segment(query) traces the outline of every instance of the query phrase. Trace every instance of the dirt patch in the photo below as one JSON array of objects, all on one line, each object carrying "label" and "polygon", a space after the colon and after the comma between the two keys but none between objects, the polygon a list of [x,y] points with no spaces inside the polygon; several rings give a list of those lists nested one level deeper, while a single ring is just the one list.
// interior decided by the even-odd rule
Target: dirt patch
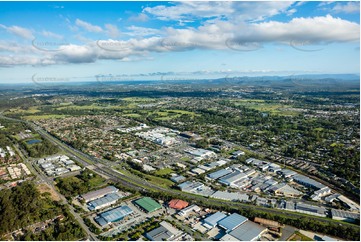
[{"label": "dirt patch", "polygon": [[45,183],[42,183],[37,186],[37,187],[39,191],[41,194],[47,192],[49,192],[51,194],[51,198],[55,201],[59,201],[61,200],[60,198],[54,189],[49,186],[49,185]]}]

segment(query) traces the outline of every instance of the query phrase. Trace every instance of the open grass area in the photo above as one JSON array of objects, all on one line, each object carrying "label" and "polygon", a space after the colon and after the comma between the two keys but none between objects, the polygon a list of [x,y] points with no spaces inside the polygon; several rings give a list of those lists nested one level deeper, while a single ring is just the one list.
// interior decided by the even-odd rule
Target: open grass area
[{"label": "open grass area", "polygon": [[124,114],[123,116],[132,118],[136,118],[141,117],[141,115],[136,113],[131,113],[127,114]]},{"label": "open grass area", "polygon": [[299,112],[293,109],[292,110],[292,106],[278,103],[267,103],[263,100],[256,100],[248,99],[250,100],[244,99],[246,100],[231,100],[231,102],[238,106],[242,106],[262,112],[264,112],[272,114],[276,114],[286,116],[291,116],[299,114]]},{"label": "open grass area", "polygon": [[67,197],[70,197],[78,195],[85,193],[89,191],[105,185],[106,184],[106,180],[102,177],[89,170],[86,169],[76,176],[64,177],[60,177],[55,179],[56,183],[56,185],[59,189],[61,193]]},{"label": "open grass area", "polygon": [[55,190],[45,183],[42,183],[38,185],[37,188],[41,194],[45,193],[49,193],[52,200],[56,201],[60,201],[61,200],[59,196],[58,195]]},{"label": "open grass area", "polygon": [[148,181],[154,184],[169,188],[170,187],[174,184],[173,182],[167,179],[158,177],[152,175],[146,174],[137,170],[131,168],[127,168],[129,169],[128,173],[124,172],[123,168],[122,170],[117,169],[126,175],[127,174],[135,175],[139,177],[142,177]]},{"label": "open grass area", "polygon": [[154,114],[160,117],[155,118],[155,120],[170,120],[174,118],[178,118],[182,115],[188,115],[192,118],[196,117],[194,116],[198,116],[200,115],[193,112],[182,110],[165,110],[163,111],[158,111],[151,114]]},{"label": "open grass area", "polygon": [[312,241],[314,240],[304,235],[298,231],[297,231],[290,237],[289,241]]},{"label": "open grass area", "polygon": [[41,111],[37,108],[39,107],[34,106],[32,107],[31,107],[27,109],[16,108],[10,109],[4,113],[5,115],[8,114],[34,114],[39,112]]},{"label": "open grass area", "polygon": [[58,119],[69,117],[69,115],[60,115],[51,114],[47,115],[35,115],[23,116],[23,118],[25,118],[27,120],[33,121],[43,119],[49,119],[53,118]]},{"label": "open grass area", "polygon": [[171,168],[163,168],[165,169],[158,170],[153,174],[160,176],[164,175],[167,175],[174,172]]}]

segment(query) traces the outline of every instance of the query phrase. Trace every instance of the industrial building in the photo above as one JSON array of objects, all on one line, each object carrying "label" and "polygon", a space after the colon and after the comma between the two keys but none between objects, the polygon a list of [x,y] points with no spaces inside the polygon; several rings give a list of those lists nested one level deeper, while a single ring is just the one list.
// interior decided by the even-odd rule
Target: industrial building
[{"label": "industrial building", "polygon": [[219,180],[220,183],[225,184],[231,186],[236,182],[242,179],[247,178],[247,174],[243,173],[239,171],[234,171],[234,172],[225,176],[224,176],[220,179]]},{"label": "industrial building", "polygon": [[224,200],[235,201],[240,201],[247,202],[249,200],[249,196],[246,194],[236,192],[232,192],[217,191],[214,193],[209,197],[216,198]]},{"label": "industrial building", "polygon": [[341,220],[349,222],[353,222],[360,219],[360,214],[356,213],[352,213],[347,211],[334,209],[331,209],[331,214],[333,219],[337,220]]},{"label": "industrial building", "polygon": [[185,208],[188,207],[189,203],[185,201],[177,199],[172,199],[168,204],[169,207],[175,209],[180,210]]},{"label": "industrial building", "polygon": [[100,214],[99,216],[95,217],[95,221],[102,227],[109,224],[113,222],[116,222],[121,220],[127,216],[131,215],[133,212],[133,210],[127,206],[126,205],[124,206],[118,207],[105,212]]},{"label": "industrial building", "polygon": [[119,191],[119,189],[113,186],[109,186],[95,191],[89,192],[85,194],[81,195],[85,202],[88,202],[94,200],[98,198],[104,197],[106,195],[111,193],[115,193]]},{"label": "industrial building", "polygon": [[236,241],[254,241],[260,239],[263,233],[267,232],[267,228],[266,228],[248,220],[228,234],[231,236],[224,235],[221,239],[223,241],[227,241],[231,240]]},{"label": "industrial building", "polygon": [[325,187],[327,187],[326,186],[310,178],[303,175],[297,175],[293,177],[293,180],[302,185],[307,186],[305,187],[310,187],[314,189],[321,189]]},{"label": "industrial building", "polygon": [[232,171],[231,169],[221,169],[221,170],[211,173],[207,175],[208,177],[215,180],[222,177],[227,175],[233,172]]},{"label": "industrial building", "polygon": [[196,212],[200,212],[201,210],[202,209],[198,206],[194,204],[185,208],[178,212],[180,213],[177,213],[181,216],[185,216],[189,214],[187,213]]},{"label": "industrial building", "polygon": [[89,210],[93,211],[94,210],[101,209],[103,208],[114,204],[122,197],[116,193],[112,193],[105,195],[106,196],[94,200],[88,203],[88,206]]},{"label": "industrial building", "polygon": [[217,212],[209,216],[203,220],[203,225],[208,228],[211,229],[215,227],[219,221],[228,216],[221,212]]},{"label": "industrial building", "polygon": [[162,206],[157,202],[151,198],[149,197],[143,197],[143,198],[136,200],[134,203],[142,209],[148,213],[149,213],[153,212],[162,208]]},{"label": "industrial building", "polygon": [[279,196],[292,197],[300,197],[302,194],[303,193],[293,188],[287,184],[283,183],[284,184],[279,184],[275,186],[278,188],[274,189],[270,189],[270,191],[273,191],[275,195]]},{"label": "industrial building", "polygon": [[159,227],[149,232],[145,235],[149,240],[154,241],[167,241],[174,240],[181,235],[182,235],[182,231],[179,230],[174,227],[168,223],[164,221],[162,221]]},{"label": "industrial building", "polygon": [[173,176],[169,179],[172,181],[176,183],[182,182],[187,179],[183,176],[181,175],[176,175],[174,176]]},{"label": "industrial building", "polygon": [[241,225],[249,219],[245,217],[236,213],[234,213],[229,216],[219,221],[218,224],[221,227],[228,233],[236,228]]},{"label": "industrial building", "polygon": [[316,206],[311,205],[299,202],[299,203],[296,204],[295,209],[298,212],[314,215],[324,217],[326,217],[326,213],[325,215],[326,209],[322,207]]},{"label": "industrial building", "polygon": [[200,157],[204,159],[214,158],[218,156],[212,151],[203,149],[198,148],[200,149],[196,149],[192,148],[194,149],[189,149],[185,150],[185,152],[191,154],[191,155],[196,157]]},{"label": "industrial building", "polygon": [[285,178],[289,178],[295,176],[297,173],[294,171],[287,169],[282,169],[282,170],[277,172],[277,173],[282,174],[283,177]]},{"label": "industrial building", "polygon": [[190,192],[192,192],[194,190],[200,189],[205,186],[204,185],[204,184],[200,182],[194,182],[188,181],[183,183],[182,183],[177,186],[183,191]]}]

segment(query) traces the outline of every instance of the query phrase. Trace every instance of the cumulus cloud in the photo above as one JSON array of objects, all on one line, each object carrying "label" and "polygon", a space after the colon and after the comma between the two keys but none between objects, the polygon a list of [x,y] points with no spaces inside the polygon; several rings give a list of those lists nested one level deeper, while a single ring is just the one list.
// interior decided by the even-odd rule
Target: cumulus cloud
[{"label": "cumulus cloud", "polygon": [[346,4],[342,3],[337,3],[332,9],[333,12],[340,13],[359,13],[360,11],[360,3],[358,2],[347,2]]},{"label": "cumulus cloud", "polygon": [[105,24],[106,32],[109,37],[115,38],[119,37],[121,33],[119,29],[117,28],[118,27],[112,24]]},{"label": "cumulus cloud", "polygon": [[149,20],[149,18],[145,13],[142,13],[129,17],[128,21],[129,20],[131,22],[145,22]]},{"label": "cumulus cloud", "polygon": [[18,36],[25,39],[34,39],[34,37],[32,31],[28,29],[22,27],[16,26],[10,26],[10,27],[0,24],[0,28],[2,28],[6,30],[6,31],[10,33]]},{"label": "cumulus cloud", "polygon": [[282,1],[278,2],[270,2],[266,1],[261,4],[254,2],[222,2],[218,1],[216,2],[185,2],[177,3],[173,6],[160,5],[153,7],[147,7],[143,9],[143,12],[150,14],[161,20],[185,20],[207,18],[225,18],[229,20],[238,21],[242,20],[249,21],[257,21],[265,19],[266,17],[270,17],[286,11],[294,2],[286,2]]},{"label": "cumulus cloud", "polygon": [[82,28],[88,31],[89,32],[99,33],[103,31],[103,29],[101,27],[94,25],[91,24],[82,20],[78,19],[76,19],[75,23],[77,26]]},{"label": "cumulus cloud", "polygon": [[61,35],[56,34],[52,32],[43,30],[41,33],[42,36],[50,38],[59,39],[63,39],[63,36]]},{"label": "cumulus cloud", "polygon": [[[126,28],[127,32],[121,32],[116,25],[105,24],[103,28],[76,18],[75,26],[85,29],[90,32],[103,34],[106,38],[102,40],[89,39],[83,40],[84,44],[68,44],[58,47],[59,51],[42,53],[32,48],[25,50],[23,46],[12,46],[6,47],[6,43],[0,43],[0,52],[9,52],[14,54],[23,53],[27,58],[16,56],[2,56],[0,64],[4,65],[43,64],[86,63],[92,63],[98,60],[109,60],[128,61],[134,59],[149,59],[151,54],[155,52],[167,52],[186,51],[194,49],[230,50],[229,43],[253,49],[261,48],[265,43],[293,44],[291,43],[323,44],[359,41],[360,29],[360,24],[329,15],[324,16],[301,18],[294,18],[287,22],[275,21],[266,21],[265,18],[279,14],[291,14],[295,12],[297,3],[287,2],[267,2],[260,4],[249,2],[184,2],[166,6],[162,5],[144,8],[144,14],[154,15],[157,19],[188,22],[201,17],[202,23],[197,27],[164,27],[160,29],[149,28],[132,25]],[[54,33],[43,31],[44,36],[55,37]],[[8,31],[15,29],[1,25],[0,26]],[[120,35],[128,37],[128,39],[117,39]],[[24,37],[29,38],[33,34],[29,32]],[[78,40],[83,37],[77,34]],[[17,29],[27,30],[18,26]]]}]

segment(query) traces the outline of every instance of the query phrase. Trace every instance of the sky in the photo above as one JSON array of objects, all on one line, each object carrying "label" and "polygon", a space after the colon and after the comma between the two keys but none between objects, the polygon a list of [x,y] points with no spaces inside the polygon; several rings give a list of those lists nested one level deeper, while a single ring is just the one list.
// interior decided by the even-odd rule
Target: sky
[{"label": "sky", "polygon": [[280,1],[250,2],[238,1],[159,2],[145,1],[143,2],[0,2],[0,83],[7,83],[42,81],[95,81],[99,78],[116,81],[127,80],[167,80],[209,78],[221,78],[227,76],[243,76],[313,74],[360,74],[360,7],[358,1],[326,2],[300,2]]}]

